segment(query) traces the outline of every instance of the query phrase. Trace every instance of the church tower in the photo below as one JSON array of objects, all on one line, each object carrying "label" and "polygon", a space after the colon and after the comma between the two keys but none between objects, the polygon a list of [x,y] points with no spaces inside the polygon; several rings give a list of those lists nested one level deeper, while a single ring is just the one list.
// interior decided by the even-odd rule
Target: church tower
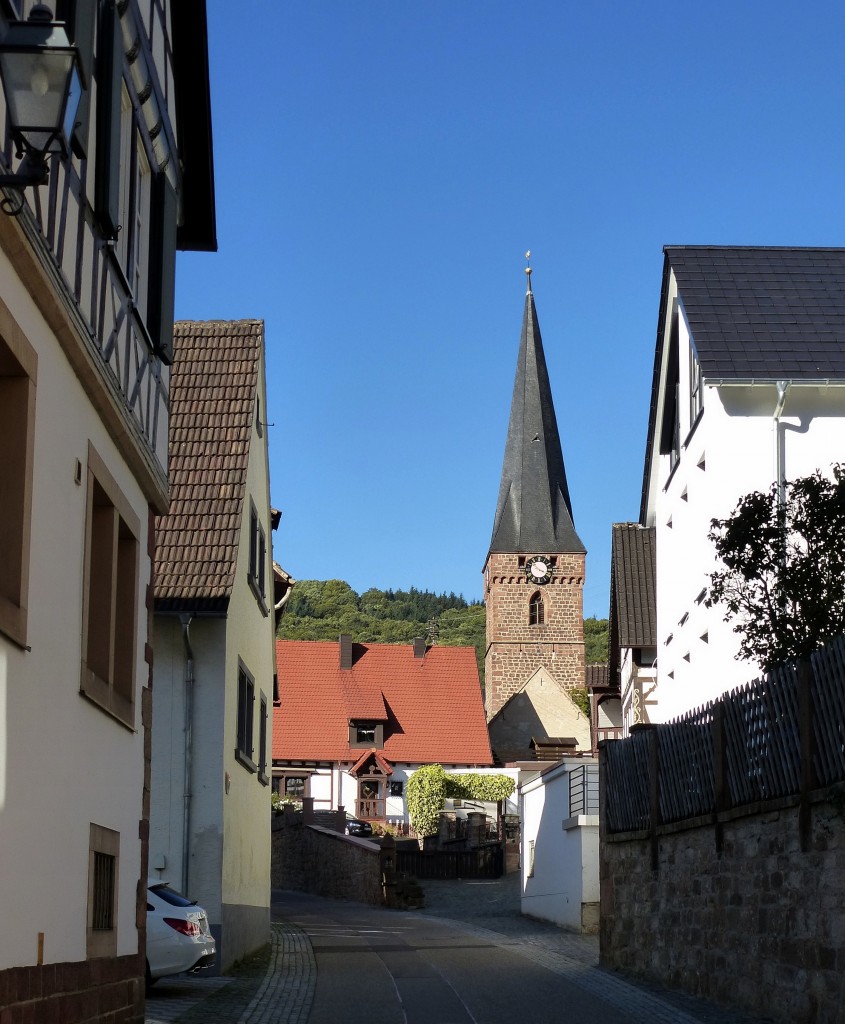
[{"label": "church tower", "polygon": [[528,286],[498,501],[491,542],[484,569],[486,614],[485,702],[488,721],[539,672],[558,698],[573,687],[584,686],[583,589],[586,551],[575,530],[559,434],[528,268]]}]

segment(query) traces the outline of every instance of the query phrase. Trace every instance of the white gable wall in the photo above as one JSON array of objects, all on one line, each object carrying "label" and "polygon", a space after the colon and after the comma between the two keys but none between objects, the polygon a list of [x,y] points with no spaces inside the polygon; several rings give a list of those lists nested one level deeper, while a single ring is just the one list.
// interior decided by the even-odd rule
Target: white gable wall
[{"label": "white gable wall", "polygon": [[[223,726],[223,819],[225,840],[223,850],[222,891],[224,942],[222,964],[223,969],[270,939],[270,778],[272,771],[273,678],[275,669],[275,648],[273,606],[272,536],[270,517],[270,491],[266,425],[258,426],[256,411],[253,407],[249,458],[235,578],[227,616],[226,693]],[[242,662],[256,680],[253,714],[254,761],[260,771],[250,772],[236,759],[238,704],[238,670]],[[264,564],[265,588],[265,611],[248,583],[251,503],[255,505],[266,541]],[[258,373],[259,410],[263,421],[267,410],[263,345]],[[266,737],[265,776],[261,777],[260,749],[262,731]],[[265,697],[267,720],[261,719],[261,696]]]},{"label": "white gable wall", "polygon": [[[655,440],[647,524],[656,526],[657,554],[657,705],[647,709],[650,721],[666,721],[760,674],[758,666],[735,659],[739,641],[717,607],[708,609],[699,597],[717,566],[714,547],[707,537],[711,519],[728,517],[741,496],[753,490],[768,490],[775,478],[775,432],[773,415],[778,400],[775,384],[704,387],[703,413],[691,432],[690,413],[689,332],[682,314],[679,325],[679,398],[682,446],[679,462],[670,476],[670,455],[659,455]],[[782,464],[786,480],[820,469],[825,470],[845,453],[845,388],[790,385],[780,422]]]}]

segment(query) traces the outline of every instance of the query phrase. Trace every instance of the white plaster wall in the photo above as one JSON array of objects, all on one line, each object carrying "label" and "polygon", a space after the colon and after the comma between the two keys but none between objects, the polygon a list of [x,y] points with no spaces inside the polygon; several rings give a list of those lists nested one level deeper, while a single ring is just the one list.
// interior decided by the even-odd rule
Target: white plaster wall
[{"label": "white plaster wall", "polygon": [[[186,894],[206,908],[211,925],[220,925],[222,912],[223,800],[225,785],[223,738],[223,721],[226,705],[226,689],[223,668],[226,660],[225,619],[194,616],[187,627],[194,659],[192,747],[189,855]],[[149,871],[152,877],[160,876],[180,890],[183,886],[183,849],[185,801],[185,650],[178,616],[157,615],[154,626],[155,658],[154,662],[153,733],[150,852],[152,865],[157,854],[165,854],[167,865],[163,872]]]},{"label": "white plaster wall", "polygon": [[[591,823],[563,829],[564,823],[569,821],[569,773],[575,763],[564,762],[520,787],[521,831],[522,914],[550,921],[565,929],[581,933],[582,927],[582,904],[599,902],[598,862],[598,825],[592,818],[582,819]],[[534,841],[534,874],[530,874],[529,845]]]},{"label": "white plaster wall", "polygon": [[[760,675],[758,665],[736,659],[738,639],[718,608],[707,608],[699,598],[717,565],[713,545],[707,538],[711,519],[728,517],[741,496],[753,490],[768,490],[775,478],[775,435],[772,420],[777,398],[775,385],[750,387],[704,387],[704,411],[670,480],[670,457],[655,454],[657,465],[649,503],[657,540],[658,706],[648,709],[651,721],[666,721]],[[809,388],[792,386],[789,390],[781,419],[785,478],[789,480],[820,468],[824,471],[845,452],[845,388]],[[689,333],[682,317],[679,342],[681,429],[682,441],[689,433]]]},{"label": "white plaster wall", "polygon": [[[228,775],[229,787],[223,798],[224,842],[222,880],[222,902],[240,907],[270,908],[270,786],[261,783],[258,774],[248,771],[235,757],[237,728],[238,660],[242,660],[256,680],[253,727],[255,763],[259,763],[261,720],[260,694],[266,696],[268,717],[267,722],[266,772],[269,779],[272,763],[273,676],[275,665],[272,570],[272,534],[270,522],[270,491],[266,425],[259,436],[253,409],[249,459],[235,579],[228,612],[225,662],[226,682],[226,703],[223,724],[224,771]],[[267,614],[263,613],[248,581],[250,530],[250,498],[254,503],[266,535],[265,577]],[[267,410],[263,353],[258,374],[260,409]]]},{"label": "white plaster wall", "polygon": [[[140,689],[147,676],[144,656],[146,637],[145,591],[151,574],[146,552],[148,507],[146,499],[89,402],[56,341],[26,293],[15,286],[15,271],[0,251],[0,280],[4,281],[3,297],[38,356],[27,650],[22,650],[0,636],[0,905],[0,968],[35,963],[38,933],[43,931],[45,963],[85,959],[90,822],[120,832],[117,927],[117,955],[136,953],[138,946],[135,913],[140,861],[138,823],[142,816],[143,754]],[[129,730],[80,695],[82,591],[87,452],[90,439],[141,522],[136,634],[135,732]],[[83,465],[82,484],[74,483],[76,459]]]}]

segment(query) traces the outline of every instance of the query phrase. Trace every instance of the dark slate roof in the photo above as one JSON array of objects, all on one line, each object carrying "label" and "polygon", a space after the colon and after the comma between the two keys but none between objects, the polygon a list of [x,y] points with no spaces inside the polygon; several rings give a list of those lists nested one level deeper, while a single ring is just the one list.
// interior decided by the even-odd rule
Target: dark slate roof
[{"label": "dark slate roof", "polygon": [[612,527],[611,582],[609,637],[609,682],[617,684],[621,648],[656,647],[656,589],[655,585],[656,543],[655,529],[644,527],[636,523],[615,523]]},{"label": "dark slate roof", "polygon": [[168,514],[156,520],[155,607],[161,611],[188,607],[217,612],[226,608],[234,579],[243,509],[264,332],[263,322],[258,320],[181,322],[174,325],[174,359],[171,371],[169,449],[170,504]]},{"label": "dark slate roof", "polygon": [[665,246],[666,265],[672,269],[705,380],[822,380],[845,377],[845,248]]},{"label": "dark slate roof", "polygon": [[525,553],[530,552],[580,553],[586,551],[575,530],[560,440],[533,294],[529,290],[526,296],[520,344],[500,488],[489,552]]}]

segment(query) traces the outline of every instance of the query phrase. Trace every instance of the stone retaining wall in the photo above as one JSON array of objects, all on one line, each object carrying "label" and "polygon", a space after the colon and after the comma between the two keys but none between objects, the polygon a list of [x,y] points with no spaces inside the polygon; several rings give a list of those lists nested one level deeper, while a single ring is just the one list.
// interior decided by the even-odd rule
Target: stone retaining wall
[{"label": "stone retaining wall", "polygon": [[813,794],[805,853],[800,840],[798,799],[787,799],[721,815],[717,826],[710,819],[657,829],[656,871],[652,870],[652,836],[648,833],[609,835],[602,829],[600,863],[601,889],[601,965],[618,970],[786,1024],[841,1024],[845,1019],[845,786]]},{"label": "stone retaining wall", "polygon": [[379,844],[369,840],[348,836],[319,826],[302,824],[302,815],[286,815],[273,820],[271,868],[271,883],[273,888],[297,890],[332,898],[351,900],[379,905],[384,903]]}]

